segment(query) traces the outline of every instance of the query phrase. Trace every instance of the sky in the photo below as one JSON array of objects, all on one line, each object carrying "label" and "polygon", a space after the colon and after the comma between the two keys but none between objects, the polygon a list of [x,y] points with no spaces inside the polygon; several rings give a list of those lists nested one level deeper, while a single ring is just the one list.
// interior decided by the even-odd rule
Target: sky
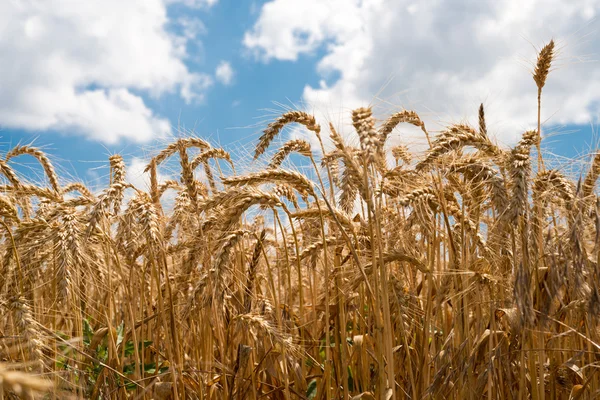
[{"label": "sky", "polygon": [[[537,123],[537,90],[531,74],[538,50],[551,39],[556,40],[558,53],[543,93],[542,113],[545,150],[557,158],[582,157],[596,149],[600,98],[600,39],[598,16],[600,0],[559,1],[555,0],[450,0],[272,0],[268,1],[210,0],[4,0],[0,4],[0,152],[19,144],[32,143],[48,152],[64,174],[95,186],[108,176],[107,156],[117,153],[124,155],[132,182],[139,182],[145,159],[174,138],[192,133],[232,152],[233,156],[247,160],[249,152],[268,122],[287,109],[298,108],[314,113],[322,124],[332,121],[350,140],[354,140],[348,118],[353,107],[371,106],[379,119],[402,109],[415,109],[433,132],[458,121],[475,123],[479,104],[484,103],[490,136],[507,147]],[[402,127],[395,132],[393,141],[413,143],[415,133]],[[280,140],[305,133],[291,128]]]}]

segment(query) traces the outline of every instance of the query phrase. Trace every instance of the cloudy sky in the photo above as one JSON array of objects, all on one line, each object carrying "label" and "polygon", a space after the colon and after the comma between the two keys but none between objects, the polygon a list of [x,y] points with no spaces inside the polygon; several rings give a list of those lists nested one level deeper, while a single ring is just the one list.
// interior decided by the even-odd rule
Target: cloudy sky
[{"label": "cloudy sky", "polygon": [[141,158],[164,144],[170,137],[191,131],[240,155],[258,136],[268,120],[290,107],[301,107],[348,130],[344,117],[354,107],[371,104],[379,117],[403,108],[417,110],[433,131],[453,122],[474,121],[479,102],[485,103],[489,129],[500,143],[510,145],[523,131],[536,123],[536,87],[530,74],[537,50],[552,38],[557,42],[559,53],[544,91],[543,116],[548,151],[569,156],[587,151],[596,144],[595,134],[600,108],[600,41],[599,22],[600,0],[494,0],[422,0],[275,0],[260,2],[232,0],[1,0],[0,6],[0,147],[32,142],[46,149],[66,171],[87,182],[105,175],[106,156],[118,152],[124,154],[133,171],[141,170]]}]

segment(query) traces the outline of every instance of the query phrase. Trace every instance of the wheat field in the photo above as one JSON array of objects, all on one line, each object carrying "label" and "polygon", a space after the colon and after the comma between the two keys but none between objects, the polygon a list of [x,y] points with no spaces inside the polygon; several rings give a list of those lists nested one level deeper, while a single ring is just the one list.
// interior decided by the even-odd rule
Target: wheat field
[{"label": "wheat field", "polygon": [[[370,107],[352,110],[352,125],[360,141],[354,147],[334,125],[320,126],[312,114],[290,110],[266,126],[252,157],[265,161],[263,169],[248,171],[226,152],[197,137],[181,137],[154,154],[145,169],[151,178],[148,190],[127,183],[125,162],[120,155],[110,156],[110,185],[98,192],[59,176],[48,156],[35,146],[19,145],[0,159],[1,188],[0,203],[0,398],[205,399],[587,399],[600,398],[600,291],[600,198],[594,193],[600,169],[600,154],[577,182],[559,170],[546,168],[541,150],[540,113],[544,88],[555,52],[553,41],[540,50],[533,75],[538,91],[538,128],[524,133],[514,148],[501,148],[488,136],[483,105],[479,109],[479,125],[455,124],[433,135],[414,111],[401,110],[382,120],[376,120]],[[423,153],[386,143],[399,123],[419,128],[430,146]],[[34,184],[13,167],[22,154],[36,158],[46,177]],[[287,124],[300,124],[311,136],[311,140],[293,139],[274,151],[273,144]],[[170,165],[180,179],[160,181],[161,170]],[[305,167],[294,169],[290,157]]]}]

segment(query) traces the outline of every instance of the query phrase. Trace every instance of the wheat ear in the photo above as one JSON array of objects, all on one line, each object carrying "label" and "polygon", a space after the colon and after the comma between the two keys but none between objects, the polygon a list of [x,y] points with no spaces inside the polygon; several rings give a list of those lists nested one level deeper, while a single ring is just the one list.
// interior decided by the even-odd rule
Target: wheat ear
[{"label": "wheat ear", "polygon": [[56,192],[60,192],[60,186],[58,182],[58,177],[52,164],[46,155],[39,149],[34,147],[28,146],[17,146],[7,153],[5,157],[5,160],[7,163],[10,159],[23,154],[27,154],[36,158],[42,166],[54,191]]},{"label": "wheat ear", "polygon": [[315,117],[303,111],[291,111],[283,114],[276,120],[270,123],[267,128],[263,131],[263,135],[259,139],[259,141],[255,149],[254,158],[255,160],[266,151],[272,141],[279,133],[284,126],[291,123],[298,123],[306,127],[310,131],[315,132],[318,136],[320,133],[321,127],[316,121]]}]

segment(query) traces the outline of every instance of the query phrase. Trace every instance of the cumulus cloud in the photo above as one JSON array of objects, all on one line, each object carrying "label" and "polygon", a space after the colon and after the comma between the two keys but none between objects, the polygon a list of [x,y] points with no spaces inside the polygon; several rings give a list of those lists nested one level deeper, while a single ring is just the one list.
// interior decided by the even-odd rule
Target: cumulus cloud
[{"label": "cumulus cloud", "polygon": [[450,0],[434,1],[334,0],[327,2],[316,0],[273,0],[264,4],[252,29],[245,34],[244,45],[263,60],[296,60],[300,57],[321,54],[316,66],[323,79],[317,86],[306,84],[302,96],[310,108],[334,121],[354,107],[373,103],[380,114],[387,114],[403,107],[418,110],[433,130],[443,125],[468,119],[474,121],[478,105],[482,101],[487,107],[488,127],[501,141],[510,142],[537,121],[536,87],[530,73],[537,49],[551,38],[557,39],[559,54],[544,91],[542,119],[550,119],[546,124],[586,124],[597,119],[600,101],[600,71],[596,63],[584,62],[586,55],[600,52],[600,42],[588,35],[593,29],[593,20],[600,5],[599,0],[585,0],[580,2],[503,0],[492,2],[467,1],[458,3]]},{"label": "cumulus cloud", "polygon": [[183,4],[188,7],[201,8],[206,8],[210,7],[214,5],[219,1],[217,0],[167,0],[168,3],[179,3]]},{"label": "cumulus cloud", "polygon": [[[0,1],[0,49],[4,62],[0,63],[0,126],[33,130],[56,129],[77,132],[107,143],[113,143],[123,138],[135,141],[143,141],[169,134],[171,130],[168,120],[154,113],[145,103],[140,92],[157,98],[166,93],[177,93],[188,102],[202,100],[204,91],[212,82],[208,75],[192,72],[185,66],[186,44],[191,34],[189,25],[181,37],[168,32],[167,0],[116,0],[75,2],[63,0]],[[201,3],[211,4],[215,1],[206,0]]]},{"label": "cumulus cloud", "polygon": [[221,61],[218,65],[215,71],[215,75],[218,81],[225,85],[229,85],[233,82],[234,71],[229,62],[225,61]]}]

